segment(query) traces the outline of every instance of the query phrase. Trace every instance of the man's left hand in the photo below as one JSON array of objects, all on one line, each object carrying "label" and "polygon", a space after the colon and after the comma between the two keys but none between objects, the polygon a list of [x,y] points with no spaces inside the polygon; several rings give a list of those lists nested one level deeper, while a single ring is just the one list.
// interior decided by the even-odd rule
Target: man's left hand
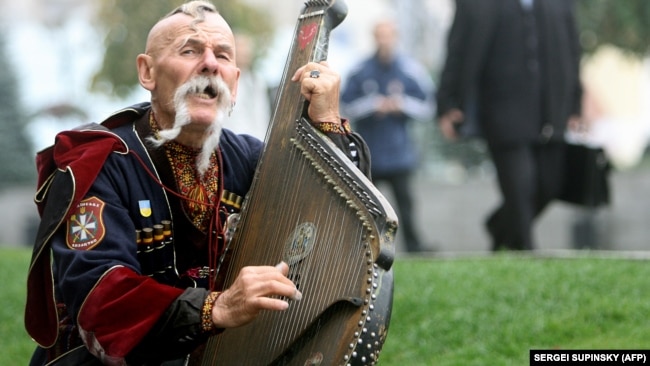
[{"label": "man's left hand", "polygon": [[340,123],[339,101],[341,79],[339,74],[330,69],[327,62],[324,61],[319,63],[311,62],[296,71],[291,80],[295,82],[300,82],[301,86],[301,94],[309,101],[308,114],[309,118],[316,123],[323,122]]}]

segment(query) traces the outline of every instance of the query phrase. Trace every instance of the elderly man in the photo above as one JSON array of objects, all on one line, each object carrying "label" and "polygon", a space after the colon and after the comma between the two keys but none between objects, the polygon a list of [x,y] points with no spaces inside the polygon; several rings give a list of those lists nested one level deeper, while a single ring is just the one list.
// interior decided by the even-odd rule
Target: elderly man
[{"label": "elderly man", "polygon": [[[231,201],[220,202],[225,191],[238,202],[250,187],[263,143],[255,138],[220,128],[238,96],[237,85],[240,72],[236,64],[234,37],[229,26],[210,3],[195,0],[177,8],[151,28],[145,52],[136,58],[140,84],[151,93],[151,101],[121,110],[102,123],[59,134],[55,146],[39,154],[39,190],[36,199],[42,217],[28,281],[28,295],[25,319],[28,332],[39,344],[30,364],[85,365],[103,364],[124,365],[182,364],[193,350],[215,332],[249,323],[262,311],[283,311],[291,305],[281,297],[298,302],[302,295],[287,277],[288,265],[244,267],[229,289],[216,289],[214,276],[223,241],[219,235],[227,216],[240,208]],[[301,92],[309,102],[308,117],[339,145],[361,151],[360,165],[364,163],[362,140],[345,128],[331,128],[341,124],[338,102],[340,77],[323,63],[310,63],[296,70],[291,81],[301,84]],[[313,77],[314,70],[321,72],[318,78]]]}]

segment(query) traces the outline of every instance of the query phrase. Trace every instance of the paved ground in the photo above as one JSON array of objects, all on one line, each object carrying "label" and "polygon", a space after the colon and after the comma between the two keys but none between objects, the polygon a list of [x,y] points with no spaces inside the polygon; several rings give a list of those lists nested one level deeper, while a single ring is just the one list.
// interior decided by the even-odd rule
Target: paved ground
[{"label": "paved ground", "polygon": [[[489,253],[489,240],[483,228],[484,216],[498,204],[498,198],[493,180],[489,178],[475,178],[459,184],[439,183],[425,177],[419,177],[415,186],[417,199],[418,224],[424,238],[437,253],[444,255]],[[594,249],[603,250],[640,251],[650,250],[650,171],[646,170],[630,171],[613,173],[611,182],[612,188],[612,204],[608,207],[600,209],[593,214],[594,228]],[[587,214],[584,210],[570,205],[558,202],[549,207],[537,224],[535,230],[537,248],[541,251],[577,249],[576,237],[573,233],[576,220]],[[402,251],[403,245],[398,235],[397,249],[398,253]],[[391,200],[390,194],[386,193],[387,199]]]}]

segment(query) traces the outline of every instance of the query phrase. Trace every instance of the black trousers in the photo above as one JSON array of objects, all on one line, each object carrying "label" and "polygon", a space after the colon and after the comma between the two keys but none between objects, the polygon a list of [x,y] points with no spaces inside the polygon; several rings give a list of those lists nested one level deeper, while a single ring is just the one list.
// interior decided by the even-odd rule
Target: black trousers
[{"label": "black trousers", "polygon": [[561,141],[542,144],[524,144],[501,146],[488,146],[496,171],[502,200],[501,204],[490,214],[486,222],[486,227],[492,238],[492,250],[504,249],[517,250],[529,250],[535,247],[533,234],[534,222],[547,206],[560,192],[563,182],[564,160],[564,145]]}]

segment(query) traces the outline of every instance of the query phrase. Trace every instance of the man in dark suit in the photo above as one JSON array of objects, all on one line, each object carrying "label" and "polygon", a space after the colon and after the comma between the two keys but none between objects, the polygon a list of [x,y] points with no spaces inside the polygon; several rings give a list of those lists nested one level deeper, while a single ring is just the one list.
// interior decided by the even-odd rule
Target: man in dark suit
[{"label": "man in dark suit", "polygon": [[581,88],[579,76],[580,49],[575,21],[575,5],[573,0],[457,0],[455,16],[448,38],[448,52],[437,95],[438,121],[443,135],[450,140],[454,140],[470,106],[475,107],[475,117],[487,145],[497,173],[502,202],[486,221],[486,227],[492,239],[492,249],[530,250],[534,248],[533,231],[534,221],[559,192],[563,180],[564,133],[570,119],[577,119],[580,113]]}]

